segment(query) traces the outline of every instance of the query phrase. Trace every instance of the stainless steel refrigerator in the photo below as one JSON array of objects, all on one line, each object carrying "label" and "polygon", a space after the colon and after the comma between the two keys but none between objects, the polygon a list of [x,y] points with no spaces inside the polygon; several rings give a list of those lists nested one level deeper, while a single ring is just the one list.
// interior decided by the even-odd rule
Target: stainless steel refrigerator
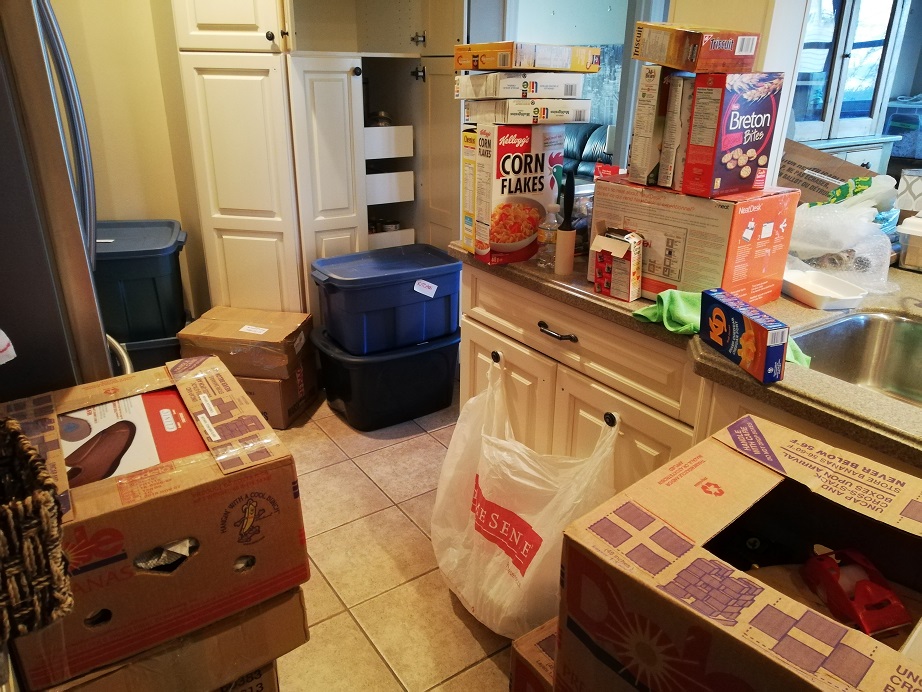
[{"label": "stainless steel refrigerator", "polygon": [[95,200],[88,140],[75,80],[48,0],[0,0],[0,328],[11,341],[17,357],[0,365],[0,402],[109,377],[112,372],[91,269],[95,250]]}]

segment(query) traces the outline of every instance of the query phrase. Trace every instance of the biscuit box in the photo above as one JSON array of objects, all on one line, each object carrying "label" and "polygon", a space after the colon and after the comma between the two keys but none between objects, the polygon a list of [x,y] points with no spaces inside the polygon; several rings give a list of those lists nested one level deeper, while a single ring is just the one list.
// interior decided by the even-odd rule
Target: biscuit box
[{"label": "biscuit box", "polygon": [[[49,626],[15,640],[13,646],[23,680],[30,688],[45,688],[121,660],[243,610],[303,583],[309,575],[297,474],[292,457],[221,361],[214,356],[171,361],[166,366],[87,384],[0,405],[0,414],[16,418],[45,459],[57,486],[64,519],[63,540],[74,596],[74,610]],[[171,397],[150,399],[144,395],[164,393]],[[84,475],[93,475],[92,482],[78,484]],[[146,451],[146,463],[134,452]],[[125,469],[121,463],[129,456],[133,457]]]},{"label": "biscuit box", "polygon": [[[905,601],[917,602],[922,576],[916,557],[922,549],[922,481],[917,468],[895,462],[883,465],[754,416],[745,416],[707,438],[570,525],[564,531],[558,649],[554,689],[563,691],[611,689],[624,682],[639,689],[680,690],[853,690],[884,692],[918,689],[922,664],[905,656],[908,628],[877,640],[817,609],[815,595],[797,588],[794,579],[817,545],[858,550],[875,565]],[[765,582],[758,576],[772,565],[791,577]]]},{"label": "biscuit box", "polygon": [[537,250],[537,229],[546,214],[547,205],[557,201],[562,174],[565,125],[497,125],[483,123],[476,128],[477,140],[476,164],[472,172],[466,165],[462,170],[462,189],[467,190],[471,185],[469,177],[473,175],[475,213],[475,257],[488,264],[503,264],[530,259]]},{"label": "biscuit box", "polygon": [[688,133],[694,96],[694,87],[695,77],[686,73],[679,73],[668,76],[669,87],[661,155],[656,185],[681,190],[684,174],[684,168],[687,156]]},{"label": "biscuit box", "polygon": [[639,84],[635,106],[628,165],[628,180],[640,184],[656,184],[658,180],[669,98],[669,77],[673,71],[658,65],[643,65],[640,70]]},{"label": "biscuit box", "polygon": [[[723,288],[753,305],[763,305],[779,297],[799,194],[797,190],[774,188],[713,199],[690,196],[664,188],[635,185],[620,176],[597,178],[594,192],[591,234],[610,228],[636,232],[644,238],[641,290],[643,298],[655,299],[657,294],[668,289],[697,292],[716,287]],[[595,280],[590,272],[586,279],[591,283]]]},{"label": "biscuit box", "polygon": [[710,289],[701,293],[701,321],[700,336],[702,340],[761,382],[766,384],[783,380],[786,350],[789,333],[787,325],[722,289]]},{"label": "biscuit box", "polygon": [[785,74],[778,72],[737,74],[697,74],[695,81],[695,93],[689,130],[682,192],[706,198],[765,188],[769,159]]},{"label": "biscuit box", "polygon": [[601,48],[595,47],[541,44],[508,41],[457,45],[454,48],[454,71],[473,70],[547,70],[592,73],[600,71],[601,61]]},{"label": "biscuit box", "polygon": [[552,692],[554,685],[554,663],[556,656],[558,619],[556,617],[513,641],[511,650],[510,671],[510,692]]},{"label": "biscuit box", "polygon": [[753,69],[760,34],[713,28],[698,27],[664,23],[638,22],[635,27],[634,43],[632,49],[632,58],[690,72],[702,73],[709,72],[739,72]]},{"label": "biscuit box", "polygon": [[464,122],[477,123],[481,122],[503,124],[533,124],[579,122],[588,120],[592,103],[591,100],[575,99],[524,99],[504,99],[470,100],[464,103]]},{"label": "biscuit box", "polygon": [[535,98],[554,98],[581,99],[584,79],[584,74],[555,72],[511,73],[493,72],[483,74],[461,75],[455,76],[455,99]]}]

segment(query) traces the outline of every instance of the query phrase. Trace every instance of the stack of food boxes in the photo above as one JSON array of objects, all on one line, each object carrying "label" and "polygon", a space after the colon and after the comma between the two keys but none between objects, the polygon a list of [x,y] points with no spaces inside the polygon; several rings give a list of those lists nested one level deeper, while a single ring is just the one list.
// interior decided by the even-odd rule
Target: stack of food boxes
[{"label": "stack of food boxes", "polygon": [[[603,177],[596,181],[591,237],[634,232],[643,237],[641,295],[651,299],[668,288],[695,292],[719,286],[756,306],[779,298],[799,190],[765,187],[784,77],[780,72],[752,72],[759,36],[739,31],[640,22],[636,27],[632,58],[644,61],[636,104],[627,176]],[[595,283],[604,266],[593,252],[586,277]]]},{"label": "stack of food boxes", "polygon": [[587,121],[592,103],[582,97],[584,74],[600,70],[600,48],[508,42],[456,45],[453,65],[457,71],[491,71],[486,73],[456,76],[455,97],[464,100],[464,120],[473,125],[462,133],[462,246],[490,265],[527,260],[537,252],[537,231],[549,204],[557,202],[563,171],[565,126],[561,123]]},{"label": "stack of food boxes", "polygon": [[308,636],[301,585],[310,577],[295,462],[228,368],[217,357],[201,356],[170,362],[161,367],[1,404],[0,418],[13,417],[44,458],[57,487],[74,608],[47,627],[17,638],[11,643],[19,681],[25,689],[138,690],[189,689],[212,690],[242,679],[259,680],[265,690],[274,689],[274,659],[304,643]]}]

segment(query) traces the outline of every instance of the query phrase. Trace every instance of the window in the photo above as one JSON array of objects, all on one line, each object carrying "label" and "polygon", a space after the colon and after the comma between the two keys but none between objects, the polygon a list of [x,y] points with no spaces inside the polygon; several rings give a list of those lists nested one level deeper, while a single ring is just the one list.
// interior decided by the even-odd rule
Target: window
[{"label": "window", "polygon": [[909,0],[810,0],[806,32],[799,60],[793,107],[793,139],[804,141],[878,134],[889,93],[900,40],[908,11]]}]

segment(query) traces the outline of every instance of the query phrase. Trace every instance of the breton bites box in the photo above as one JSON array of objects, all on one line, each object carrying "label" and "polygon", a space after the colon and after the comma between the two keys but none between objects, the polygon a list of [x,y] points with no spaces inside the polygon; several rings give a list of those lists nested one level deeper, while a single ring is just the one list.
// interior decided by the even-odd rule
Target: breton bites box
[{"label": "breton bites box", "polygon": [[760,35],[756,33],[664,23],[638,22],[635,28],[634,44],[632,50],[632,58],[690,72],[702,73],[711,72],[740,72],[752,69]]},{"label": "breton bites box", "polygon": [[566,528],[564,535],[558,652],[555,673],[556,690],[602,690],[626,683],[639,689],[763,690],[806,689],[896,691],[919,686],[922,664],[899,653],[908,630],[877,640],[817,609],[816,598],[777,580],[764,581],[759,576],[769,564],[796,576],[816,545],[853,548],[864,554],[901,593],[922,591],[922,573],[915,558],[922,547],[922,481],[915,467],[877,463],[760,418],[745,416],[674,459]]},{"label": "breton bites box", "polygon": [[[91,383],[0,406],[0,414],[14,417],[47,460],[58,489],[64,517],[63,538],[74,595],[74,610],[50,626],[15,640],[14,647],[25,683],[32,688],[43,688],[126,658],[238,612],[301,584],[309,575],[296,471],[293,459],[222,362],[214,356],[174,361],[163,367]],[[176,396],[128,420],[79,413],[121,408],[120,402],[151,393],[168,393]],[[137,449],[151,449],[146,466],[134,459],[130,468],[121,468],[122,459]],[[198,446],[190,449],[169,439],[174,434],[187,438],[190,427],[198,437]],[[90,472],[103,478],[79,486],[75,482]],[[147,446],[155,434],[161,441]],[[161,456],[163,448],[175,453]]]},{"label": "breton bites box", "polygon": [[558,620],[556,617],[515,640],[512,644],[510,666],[510,692],[551,692],[554,688],[554,662],[556,657]]},{"label": "breton bites box", "polygon": [[454,49],[454,70],[549,70],[588,73],[598,72],[601,64],[601,52],[600,47],[572,46],[503,41],[496,42],[456,45]]},{"label": "breton bites box", "polygon": [[[799,194],[797,190],[774,188],[715,199],[708,199],[686,195],[664,188],[634,185],[621,177],[596,180],[591,233],[596,235],[600,229],[613,228],[639,233],[644,239],[641,289],[643,297],[653,299],[662,291],[670,289],[698,292],[719,286],[757,307],[779,297]],[[593,283],[593,275],[586,278]]]},{"label": "breton bites box", "polygon": [[520,124],[534,124],[580,122],[588,120],[592,103],[591,100],[575,99],[491,99],[487,100],[471,100],[464,103],[464,122],[479,123]]},{"label": "breton bites box", "polygon": [[697,196],[714,197],[764,188],[765,184],[784,78],[783,72],[736,74],[698,74],[695,81],[695,94],[690,125],[682,191]]},{"label": "breton bites box", "polygon": [[[537,228],[546,215],[547,206],[557,200],[562,175],[565,129],[563,125],[504,125],[482,124],[476,128],[477,142],[476,166],[473,171],[476,209],[475,224],[475,254],[478,259],[489,264],[503,264],[530,259],[537,250]],[[462,189],[468,189],[470,169],[463,167]]]},{"label": "breton bites box", "polygon": [[486,99],[505,98],[534,99],[555,98],[578,99],[582,97],[584,75],[577,73],[549,72],[514,73],[491,72],[483,74],[459,75],[455,77],[455,99]]}]

